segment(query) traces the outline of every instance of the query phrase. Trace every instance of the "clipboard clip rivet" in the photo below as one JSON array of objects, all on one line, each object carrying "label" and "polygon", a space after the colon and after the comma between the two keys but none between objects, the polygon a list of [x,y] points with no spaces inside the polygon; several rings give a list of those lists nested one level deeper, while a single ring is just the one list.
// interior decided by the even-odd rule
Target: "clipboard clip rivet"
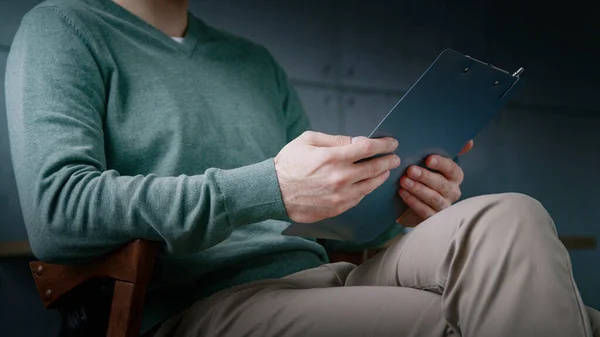
[{"label": "clipboard clip rivet", "polygon": [[467,67],[463,69],[463,73],[464,73],[468,72],[469,68]]},{"label": "clipboard clip rivet", "polygon": [[493,85],[496,86],[499,84],[499,81],[496,80]]}]

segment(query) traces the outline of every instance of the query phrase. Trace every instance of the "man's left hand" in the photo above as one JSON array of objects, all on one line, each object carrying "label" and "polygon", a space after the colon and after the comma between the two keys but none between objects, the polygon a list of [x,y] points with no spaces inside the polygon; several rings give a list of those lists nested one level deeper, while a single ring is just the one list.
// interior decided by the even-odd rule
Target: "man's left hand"
[{"label": "man's left hand", "polygon": [[[400,179],[400,189],[399,194],[403,201],[409,206],[409,210],[397,219],[397,222],[405,226],[415,226],[444,209],[450,206],[460,198],[461,194],[460,186],[464,178],[464,174],[460,166],[451,159],[436,155],[430,155],[425,162],[426,167],[437,172],[431,171],[415,165],[409,167],[405,176]],[[465,154],[473,148],[474,142],[470,140],[461,151],[459,155]]]}]

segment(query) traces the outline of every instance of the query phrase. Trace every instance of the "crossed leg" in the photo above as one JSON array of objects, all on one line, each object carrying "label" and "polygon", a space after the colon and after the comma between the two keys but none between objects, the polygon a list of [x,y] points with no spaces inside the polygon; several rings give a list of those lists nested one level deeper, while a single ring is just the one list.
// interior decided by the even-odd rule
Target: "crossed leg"
[{"label": "crossed leg", "polygon": [[552,219],[539,202],[522,194],[508,193],[482,196],[462,201],[422,223],[413,231],[385,251],[357,268],[349,276],[345,286],[370,285],[406,287],[430,291],[441,295],[444,317],[453,330],[465,336],[592,336],[588,316],[573,278],[569,255],[559,239]]},{"label": "crossed leg", "polygon": [[291,275],[281,279],[259,281],[225,290],[197,303],[179,315],[166,322],[156,334],[161,337],[222,336],[428,336],[559,336],[592,337],[591,316],[598,327],[597,312],[584,306],[573,279],[569,256],[557,236],[553,222],[542,206],[535,200],[520,194],[498,194],[478,197],[462,201],[422,223],[413,231],[370,260],[358,267],[345,263],[330,264]]}]

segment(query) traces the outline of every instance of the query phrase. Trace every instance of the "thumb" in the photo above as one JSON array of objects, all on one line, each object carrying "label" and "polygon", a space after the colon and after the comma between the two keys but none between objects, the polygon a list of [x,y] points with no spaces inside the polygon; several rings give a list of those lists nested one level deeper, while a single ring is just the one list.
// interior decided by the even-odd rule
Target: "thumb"
[{"label": "thumb", "polygon": [[303,134],[304,139],[308,144],[319,147],[332,147],[339,146],[348,145],[352,143],[352,138],[347,136],[339,135],[332,135],[316,132],[309,131]]}]

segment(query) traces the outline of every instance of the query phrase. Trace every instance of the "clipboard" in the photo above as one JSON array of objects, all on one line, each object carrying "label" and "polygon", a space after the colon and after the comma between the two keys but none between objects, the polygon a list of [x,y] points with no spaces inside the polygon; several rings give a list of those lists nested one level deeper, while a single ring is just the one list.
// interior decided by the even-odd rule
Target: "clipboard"
[{"label": "clipboard", "polygon": [[521,82],[519,76],[523,71],[523,67],[513,74],[473,58],[450,49],[445,49],[374,129],[368,138],[392,137],[398,140],[399,145],[395,152],[401,159],[401,165],[390,172],[390,177],[357,205],[338,216],[309,224],[292,223],[282,234],[306,237],[339,240],[363,243],[373,240],[394,224],[396,219],[409,209],[398,195],[399,181],[409,167],[413,165],[425,166],[424,161],[431,153],[454,158],[467,142],[475,137],[507,104]]}]

